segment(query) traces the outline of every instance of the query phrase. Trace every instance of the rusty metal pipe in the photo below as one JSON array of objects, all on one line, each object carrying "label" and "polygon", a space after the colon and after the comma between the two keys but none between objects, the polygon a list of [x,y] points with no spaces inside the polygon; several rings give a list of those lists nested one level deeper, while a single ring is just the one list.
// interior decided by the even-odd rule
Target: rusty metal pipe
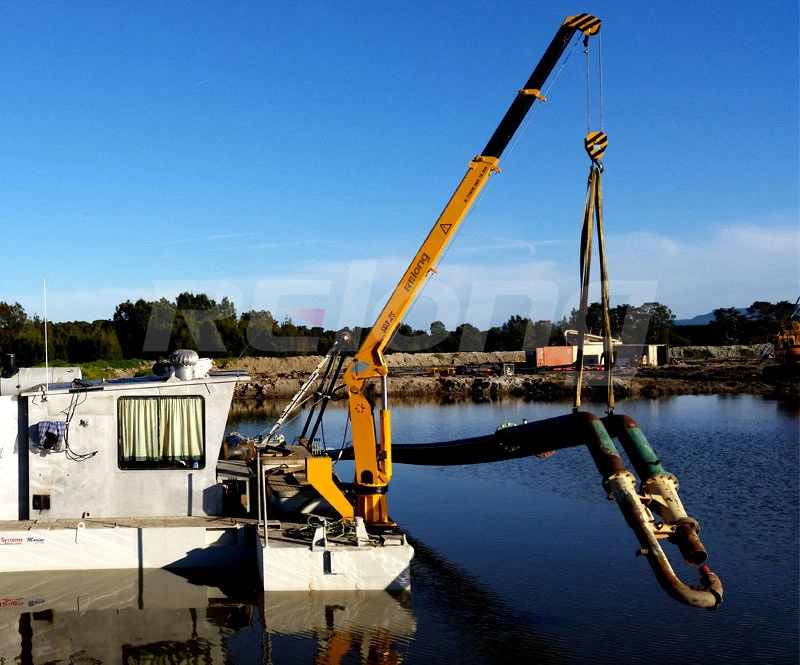
[{"label": "rusty metal pipe", "polygon": [[608,432],[601,421],[592,421],[592,436],[588,437],[587,445],[603,478],[603,486],[616,501],[626,521],[634,532],[641,547],[639,554],[645,555],[660,585],[672,598],[691,606],[709,609],[716,609],[722,601],[722,586],[719,578],[704,565],[700,572],[700,585],[695,587],[686,585],[677,577],[659,543],[651,524],[651,516],[636,491],[636,477],[624,467]]},{"label": "rusty metal pipe", "polygon": [[699,537],[700,529],[699,523],[687,515],[678,493],[679,481],[674,475],[666,471],[636,422],[630,417],[618,414],[611,414],[602,419],[610,435],[619,440],[641,480],[641,491],[652,499],[649,507],[674,529],[669,538],[678,548],[687,564],[693,566],[703,564],[708,558],[707,552]]},{"label": "rusty metal pipe", "polygon": [[687,517],[674,524],[676,530],[669,538],[678,548],[687,564],[693,566],[704,564],[708,557],[707,552],[699,537],[700,527],[697,521]]},{"label": "rusty metal pipe", "polygon": [[635,482],[631,473],[607,479],[606,484],[616,500],[625,519],[634,532],[642,548],[638,553],[645,556],[659,583],[670,596],[688,605],[713,610],[722,602],[723,592],[720,580],[706,565],[700,569],[700,586],[688,586],[678,578],[653,531],[649,526],[649,515],[635,491]]}]

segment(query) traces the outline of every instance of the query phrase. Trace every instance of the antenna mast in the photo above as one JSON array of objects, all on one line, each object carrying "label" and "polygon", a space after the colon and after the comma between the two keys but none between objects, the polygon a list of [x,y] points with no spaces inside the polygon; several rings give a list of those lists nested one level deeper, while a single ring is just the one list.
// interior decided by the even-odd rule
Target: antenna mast
[{"label": "antenna mast", "polygon": [[44,310],[44,333],[45,355],[45,367],[46,371],[45,378],[45,387],[44,385],[45,397],[48,393],[49,377],[48,339],[47,320],[47,302],[46,279],[44,277],[43,282]]}]

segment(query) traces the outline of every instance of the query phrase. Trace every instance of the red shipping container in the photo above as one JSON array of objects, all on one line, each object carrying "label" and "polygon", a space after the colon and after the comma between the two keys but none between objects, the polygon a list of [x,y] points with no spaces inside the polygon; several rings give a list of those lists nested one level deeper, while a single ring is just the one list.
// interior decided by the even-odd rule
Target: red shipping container
[{"label": "red shipping container", "polygon": [[536,353],[536,367],[555,367],[573,364],[573,346],[558,346],[538,347],[535,349]]}]

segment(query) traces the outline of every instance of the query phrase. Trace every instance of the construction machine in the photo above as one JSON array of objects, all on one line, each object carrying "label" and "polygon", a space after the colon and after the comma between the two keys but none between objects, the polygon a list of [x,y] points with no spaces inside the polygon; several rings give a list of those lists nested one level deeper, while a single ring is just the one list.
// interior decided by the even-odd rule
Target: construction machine
[{"label": "construction machine", "polygon": [[[565,19],[526,83],[519,91],[485,147],[469,164],[468,170],[399,281],[383,309],[344,373],[344,382],[347,388],[355,463],[354,489],[356,498],[354,507],[331,479],[330,459],[324,458],[310,458],[307,465],[308,479],[325,498],[345,517],[359,516],[372,528],[395,526],[388,513],[386,494],[392,474],[391,427],[386,386],[388,370],[383,357],[383,352],[428,276],[436,272],[435,267],[452,237],[493,173],[499,171],[499,159],[535,102],[546,101],[541,91],[556,65],[575,36],[581,34],[586,40],[600,31],[600,20],[588,14],[579,14]],[[382,401],[376,422],[373,406],[365,391],[366,383],[373,379],[381,380]]]},{"label": "construction machine", "polygon": [[[585,46],[600,29],[600,20],[585,13],[566,18],[524,86],[519,91],[483,150],[469,164],[468,170],[397,284],[375,322],[341,376],[347,397],[353,447],[346,450],[355,467],[352,484],[341,482],[333,472],[331,454],[303,454],[306,481],[346,522],[354,522],[358,547],[336,549],[326,540],[324,524],[314,524],[313,544],[307,554],[313,581],[303,588],[343,588],[344,583],[360,588],[409,588],[408,565],[413,552],[387,511],[387,492],[392,475],[392,433],[387,384],[388,370],[383,354],[399,325],[470,209],[494,172],[499,171],[499,159],[535,103],[546,101],[541,90],[574,37],[582,35]],[[666,471],[633,419],[614,413],[610,360],[607,364],[610,404],[605,419],[579,410],[579,399],[572,414],[521,425],[502,426],[492,435],[441,444],[397,447],[398,463],[441,464],[483,463],[530,455],[547,456],[554,450],[585,444],[603,478],[603,486],[616,503],[641,544],[638,553],[645,556],[663,588],[675,598],[690,605],[715,609],[723,599],[720,579],[705,566],[706,552],[699,538],[699,524],[686,513],[679,498],[677,477]],[[584,142],[592,163],[591,190],[584,218],[581,270],[585,288],[582,292],[583,310],[589,281],[588,258],[591,247],[591,209],[597,212],[598,237],[602,259],[602,217],[601,160],[607,141],[604,132],[589,132]],[[700,586],[690,587],[678,580],[658,542],[665,538],[677,546],[689,566],[700,566]],[[266,536],[262,567],[267,576],[293,564],[281,542],[270,548]],[[640,482],[637,490],[635,475],[626,469],[612,439],[617,439],[632,462]],[[330,374],[324,395],[330,398],[339,386],[338,368]],[[374,380],[380,382],[380,406],[375,410],[369,388]],[[278,582],[283,590],[298,582],[285,576]],[[607,274],[602,260],[601,279],[606,289]],[[609,329],[607,357],[612,357]],[[578,378],[576,395],[581,394]]]}]

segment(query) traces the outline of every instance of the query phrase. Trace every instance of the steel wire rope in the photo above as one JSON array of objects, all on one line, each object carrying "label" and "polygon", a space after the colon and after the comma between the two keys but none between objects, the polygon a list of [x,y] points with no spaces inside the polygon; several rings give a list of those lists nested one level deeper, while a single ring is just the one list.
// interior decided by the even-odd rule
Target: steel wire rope
[{"label": "steel wire rope", "polygon": [[[598,104],[599,126],[600,131],[604,131],[604,105],[603,82],[602,49],[602,34],[598,32]],[[592,132],[591,111],[592,111],[591,96],[591,60],[588,35],[584,39],[584,53],[586,57],[586,86],[587,108],[587,134]]]},{"label": "steel wire rope", "polygon": [[349,409],[346,409],[346,418],[342,436],[342,442],[340,447],[338,450],[338,456],[332,458],[332,465],[335,469],[335,467],[342,458],[341,453],[347,448],[352,446],[352,441],[349,442],[351,446],[347,446],[347,434],[350,428],[350,414]]},{"label": "steel wire rope", "polygon": [[[295,404],[293,409],[294,413],[287,415],[280,427],[273,432],[272,433],[273,435],[278,433],[287,425],[291,423],[298,418],[304,405],[314,396],[311,394],[306,397]],[[264,427],[256,437],[263,439],[264,434],[271,428]],[[315,406],[321,399],[311,405]]]}]

